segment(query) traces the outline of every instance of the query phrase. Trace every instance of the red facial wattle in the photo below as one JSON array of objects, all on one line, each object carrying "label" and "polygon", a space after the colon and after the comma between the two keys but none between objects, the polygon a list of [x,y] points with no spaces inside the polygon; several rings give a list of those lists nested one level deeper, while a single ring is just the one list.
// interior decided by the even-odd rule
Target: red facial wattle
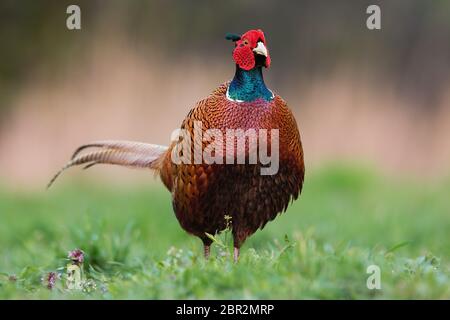
[{"label": "red facial wattle", "polygon": [[[241,36],[240,40],[236,41],[236,46],[233,52],[233,58],[237,65],[238,64],[240,68],[246,70],[250,70],[254,68],[256,63],[255,58],[255,53],[253,50],[258,46],[258,42],[262,42],[266,46],[265,38],[263,31],[259,29],[257,30],[251,30],[247,32]],[[269,68],[271,61],[270,56],[268,52],[265,61],[265,67]]]}]

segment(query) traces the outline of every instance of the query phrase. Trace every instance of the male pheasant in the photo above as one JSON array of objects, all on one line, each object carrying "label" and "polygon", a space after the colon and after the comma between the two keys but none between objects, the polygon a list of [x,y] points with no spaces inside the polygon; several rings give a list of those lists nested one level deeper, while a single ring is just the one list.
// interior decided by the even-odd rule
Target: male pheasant
[{"label": "male pheasant", "polygon": [[[190,111],[180,126],[183,133],[167,147],[137,142],[123,141],[99,141],[80,146],[69,161],[50,182],[49,187],[62,171],[70,167],[84,164],[86,168],[99,164],[111,164],[155,170],[172,195],[174,212],[182,228],[203,240],[205,258],[209,256],[211,240],[207,234],[216,234],[228,227],[230,216],[234,245],[234,261],[238,259],[240,248],[247,238],[286,209],[291,200],[296,199],[301,192],[304,178],[304,163],[302,146],[296,120],[284,100],[267,88],[263,80],[262,67],[268,68],[271,62],[263,32],[259,29],[248,31],[242,35],[228,34],[227,38],[235,43],[233,58],[236,64],[236,72],[232,81],[222,84],[206,98],[198,102]],[[259,147],[266,141],[268,151],[273,155],[277,155],[275,171],[267,173],[263,171],[268,162],[263,163],[261,149],[252,160],[257,148],[251,144],[251,134],[268,139],[256,141]],[[197,158],[195,150],[206,153],[207,148],[215,161]],[[221,136],[230,138],[225,144],[214,140]],[[233,129],[242,135],[230,136]],[[199,140],[196,134],[209,136]],[[211,142],[211,128],[216,135]]]}]

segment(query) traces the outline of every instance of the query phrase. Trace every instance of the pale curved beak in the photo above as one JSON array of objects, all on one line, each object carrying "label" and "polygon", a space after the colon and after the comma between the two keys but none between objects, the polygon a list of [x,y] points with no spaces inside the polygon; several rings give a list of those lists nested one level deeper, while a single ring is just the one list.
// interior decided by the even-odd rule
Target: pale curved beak
[{"label": "pale curved beak", "polygon": [[263,56],[267,57],[268,54],[267,49],[264,44],[260,41],[259,43],[258,41],[257,47],[253,49],[253,53],[254,52],[257,54],[263,55]]}]

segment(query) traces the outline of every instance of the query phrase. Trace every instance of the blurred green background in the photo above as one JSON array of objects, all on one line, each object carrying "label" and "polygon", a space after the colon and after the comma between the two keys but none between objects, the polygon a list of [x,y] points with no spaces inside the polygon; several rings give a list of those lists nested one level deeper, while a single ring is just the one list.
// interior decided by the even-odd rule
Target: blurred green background
[{"label": "blurred green background", "polygon": [[[443,298],[449,298],[450,164],[450,3],[446,1],[229,1],[0,1],[0,298]],[[305,153],[307,172],[303,194],[287,211],[246,243],[240,265],[234,266],[221,246],[216,244],[212,262],[202,262],[200,242],[184,233],[173,216],[169,195],[151,173],[102,166],[86,172],[70,171],[48,192],[44,191],[46,182],[79,144],[98,139],[136,140],[167,145],[172,131],[177,128],[191,107],[234,74],[231,43],[223,39],[226,32],[242,33],[251,28],[264,29],[273,66],[264,71],[267,86],[286,99],[299,124]],[[67,251],[79,247],[86,252],[85,276],[98,284],[93,293],[68,292],[63,286]],[[383,290],[375,291],[366,289],[366,266],[376,262],[383,270]],[[80,5],[82,30],[69,31],[66,27],[66,9],[69,4]],[[366,7],[371,4],[380,5],[382,30],[366,29]],[[49,271],[61,272],[60,289],[47,290],[40,279]],[[226,234],[219,239],[228,245]]]}]

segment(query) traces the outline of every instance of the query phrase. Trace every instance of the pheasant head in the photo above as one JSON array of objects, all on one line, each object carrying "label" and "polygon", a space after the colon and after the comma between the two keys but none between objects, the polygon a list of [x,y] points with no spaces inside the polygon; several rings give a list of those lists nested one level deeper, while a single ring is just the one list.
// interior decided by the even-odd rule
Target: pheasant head
[{"label": "pheasant head", "polygon": [[256,66],[263,66],[267,68],[270,66],[271,61],[263,31],[259,29],[249,30],[241,36],[233,34],[227,34],[226,38],[235,42],[235,48],[233,51],[233,59],[240,68],[247,71],[252,69]]},{"label": "pheasant head", "polygon": [[233,51],[233,58],[236,64],[236,73],[228,88],[226,93],[227,99],[236,102],[251,102],[260,99],[267,101],[271,101],[274,97],[272,91],[267,88],[264,82],[262,71],[262,67],[269,68],[271,61],[270,56],[266,44],[266,40],[262,30],[257,29],[248,31],[241,36],[234,34],[227,34],[226,38],[235,42],[235,47]]}]

